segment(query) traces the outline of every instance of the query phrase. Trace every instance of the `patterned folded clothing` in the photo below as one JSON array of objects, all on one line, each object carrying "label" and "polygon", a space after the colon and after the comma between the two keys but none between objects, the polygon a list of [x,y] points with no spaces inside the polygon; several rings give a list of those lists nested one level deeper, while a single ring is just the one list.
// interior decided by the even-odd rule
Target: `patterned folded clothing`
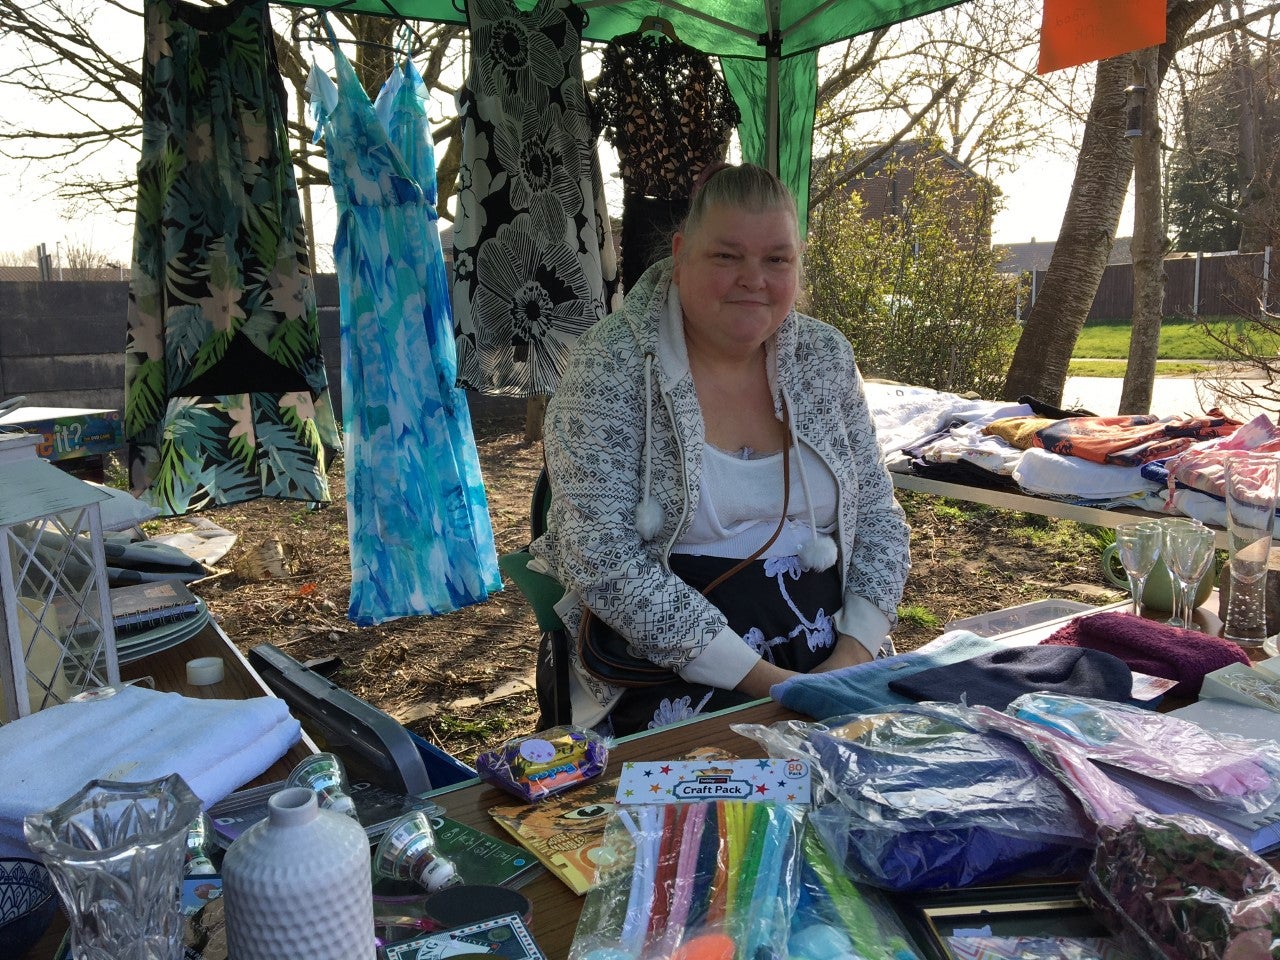
[{"label": "patterned folded clothing", "polygon": [[1193,697],[1198,695],[1204,675],[1233,663],[1249,664],[1248,658],[1239,646],[1226,640],[1197,631],[1151,621],[1125,613],[1100,613],[1073,620],[1041,642],[1045,645],[1084,647],[1109,653],[1126,662],[1133,671],[1179,682],[1169,693],[1174,696]]}]

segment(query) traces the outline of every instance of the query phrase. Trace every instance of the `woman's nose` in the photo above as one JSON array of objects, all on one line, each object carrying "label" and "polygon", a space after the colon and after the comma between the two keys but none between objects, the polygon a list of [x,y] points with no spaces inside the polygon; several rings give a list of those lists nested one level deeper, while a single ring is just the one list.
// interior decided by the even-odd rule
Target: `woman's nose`
[{"label": "woman's nose", "polygon": [[750,260],[745,260],[742,264],[739,274],[739,283],[746,289],[759,289],[764,286],[765,278],[765,272],[762,265]]}]

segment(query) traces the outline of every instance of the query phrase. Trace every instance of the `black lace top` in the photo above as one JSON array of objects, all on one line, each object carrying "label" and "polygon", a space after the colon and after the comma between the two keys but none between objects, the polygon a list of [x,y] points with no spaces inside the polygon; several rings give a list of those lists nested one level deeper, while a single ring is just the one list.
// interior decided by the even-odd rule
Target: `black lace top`
[{"label": "black lace top", "polygon": [[688,46],[657,35],[632,33],[614,38],[606,48],[595,97],[597,121],[605,138],[618,150],[623,181],[629,190],[660,199],[689,198],[696,176],[706,164],[723,159],[731,129],[740,122],[740,111],[708,55]]}]

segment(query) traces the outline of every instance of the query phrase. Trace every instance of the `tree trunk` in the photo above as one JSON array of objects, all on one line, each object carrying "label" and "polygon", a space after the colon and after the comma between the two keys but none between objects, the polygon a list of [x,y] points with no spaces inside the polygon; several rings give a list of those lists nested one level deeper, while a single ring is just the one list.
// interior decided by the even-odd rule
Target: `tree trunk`
[{"label": "tree trunk", "polygon": [[[1072,351],[1090,308],[1109,257],[1132,169],[1133,154],[1130,142],[1121,137],[1125,87],[1132,75],[1132,54],[1098,62],[1093,99],[1084,132],[1069,201],[1045,281],[1029,315],[1014,354],[1001,397],[1009,399],[1027,395],[1060,404]],[[1155,85],[1145,93],[1150,103],[1158,97],[1159,87],[1176,52],[1181,48],[1191,27],[1212,8],[1216,0],[1168,0],[1166,40],[1159,50]]]},{"label": "tree trunk", "polygon": [[1106,266],[1127,191],[1132,165],[1131,143],[1123,137],[1125,90],[1132,76],[1132,54],[1098,62],[1093,98],[1082,140],[1070,197],[1045,280],[1027,319],[1001,394],[1006,400],[1028,395],[1056,404],[1060,403],[1071,356]]},{"label": "tree trunk", "polygon": [[1157,68],[1158,49],[1153,47],[1138,52],[1135,58],[1135,81],[1146,88],[1140,137],[1133,141],[1135,198],[1133,235],[1131,247],[1133,266],[1133,308],[1129,351],[1118,411],[1123,414],[1144,414],[1150,411],[1159,345],[1166,276],[1163,265],[1166,242],[1162,212],[1161,151],[1161,128],[1159,119]]}]

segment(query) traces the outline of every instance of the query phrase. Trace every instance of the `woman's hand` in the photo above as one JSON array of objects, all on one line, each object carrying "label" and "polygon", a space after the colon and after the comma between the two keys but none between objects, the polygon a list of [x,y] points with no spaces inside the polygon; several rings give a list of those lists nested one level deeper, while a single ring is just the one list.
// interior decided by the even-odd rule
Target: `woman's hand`
[{"label": "woman's hand", "polygon": [[765,698],[770,696],[770,687],[788,678],[797,675],[795,671],[785,669],[761,659],[738,684],[734,689],[757,698]]},{"label": "woman's hand", "polygon": [[857,639],[849,635],[839,634],[830,657],[812,669],[810,673],[826,672],[869,662],[874,658],[872,652]]}]

